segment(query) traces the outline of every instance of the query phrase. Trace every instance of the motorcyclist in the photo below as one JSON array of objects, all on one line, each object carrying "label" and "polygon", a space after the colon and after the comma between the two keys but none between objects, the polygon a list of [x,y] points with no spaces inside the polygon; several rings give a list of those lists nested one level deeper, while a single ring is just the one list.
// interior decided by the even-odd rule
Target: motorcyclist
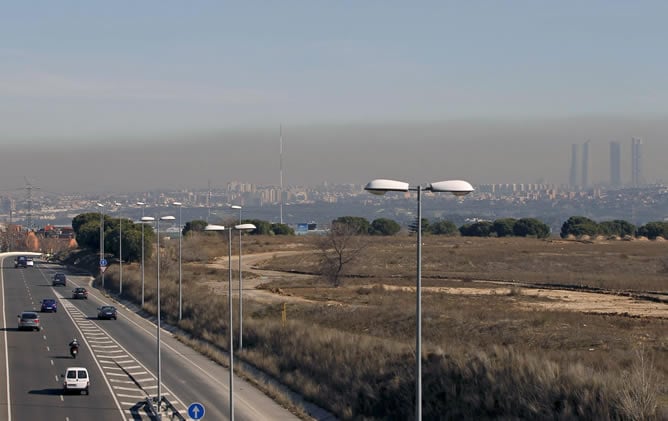
[{"label": "motorcyclist", "polygon": [[70,352],[73,356],[75,349],[78,353],[79,345],[79,344],[76,338],[74,338],[69,344],[70,350]]}]

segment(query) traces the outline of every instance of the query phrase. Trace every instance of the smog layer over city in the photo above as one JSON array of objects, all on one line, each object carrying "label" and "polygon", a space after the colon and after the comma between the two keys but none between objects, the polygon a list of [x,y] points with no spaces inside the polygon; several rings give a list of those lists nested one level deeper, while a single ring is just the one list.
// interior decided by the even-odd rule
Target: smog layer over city
[{"label": "smog layer over city", "polygon": [[[364,184],[369,178],[401,178],[415,183],[448,178],[465,178],[474,184],[529,183],[568,184],[572,145],[589,142],[589,185],[610,185],[610,142],[621,143],[621,182],[631,184],[631,140],[637,137],[643,141],[642,176],[645,184],[668,181],[668,170],[662,159],[668,152],[666,57],[661,53],[663,3],[618,4],[566,2],[552,5],[512,2],[503,5],[426,2],[416,7],[404,2],[342,2],[324,7],[301,1],[283,4],[225,5],[210,1],[188,6],[171,1],[159,5],[116,3],[102,5],[67,2],[35,8],[23,3],[12,4],[3,12],[0,84],[3,152],[0,163],[3,173],[0,187],[6,191],[24,186],[24,176],[47,192],[139,192],[148,190],[223,187],[231,181],[278,186],[281,166],[285,185]],[[284,153],[279,157],[281,130]]]}]

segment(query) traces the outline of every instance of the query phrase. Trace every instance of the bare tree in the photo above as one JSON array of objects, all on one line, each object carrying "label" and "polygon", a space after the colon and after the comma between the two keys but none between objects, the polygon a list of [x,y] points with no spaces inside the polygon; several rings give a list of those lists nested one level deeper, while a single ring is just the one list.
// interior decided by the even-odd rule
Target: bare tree
[{"label": "bare tree", "polygon": [[54,238],[44,237],[40,239],[41,251],[50,255],[59,254],[69,249],[70,239],[58,238]]},{"label": "bare tree", "polygon": [[342,278],[353,262],[359,259],[367,244],[366,237],[359,234],[359,230],[355,227],[348,224],[336,223],[332,227],[328,234],[319,240],[318,245],[321,255],[321,272],[324,277],[336,287],[340,286]]}]

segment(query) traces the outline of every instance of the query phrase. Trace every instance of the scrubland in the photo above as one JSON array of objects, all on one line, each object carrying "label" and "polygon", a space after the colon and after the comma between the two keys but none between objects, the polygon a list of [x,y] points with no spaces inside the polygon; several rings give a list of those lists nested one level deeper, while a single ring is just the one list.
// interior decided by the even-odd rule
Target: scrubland
[{"label": "scrubland", "polygon": [[[423,418],[430,419],[668,419],[668,318],[664,316],[668,302],[668,241],[588,241],[424,236],[423,241],[422,282]],[[244,270],[244,343],[237,357],[267,373],[297,393],[343,419],[413,419],[414,413],[415,379],[415,305],[416,255],[415,236],[369,237],[354,262],[347,266],[341,287],[334,287],[320,276],[317,239],[309,237],[243,237]],[[227,243],[223,237],[203,236],[184,239],[183,248],[184,318],[178,322],[178,244],[167,242],[161,256],[162,318],[213,349],[229,350],[227,318]],[[139,301],[141,294],[139,265],[127,263],[124,267],[124,299]],[[155,284],[147,281],[145,311],[155,311]],[[236,325],[238,272],[235,259],[232,266]],[[146,263],[146,279],[155,279],[155,260]],[[107,284],[117,282],[117,266],[106,272]],[[566,310],[558,304],[576,299],[580,301]],[[624,301],[602,306],[611,297],[623,297]],[[635,312],[637,307],[647,307],[647,312]],[[236,240],[231,253],[236,256]]]}]

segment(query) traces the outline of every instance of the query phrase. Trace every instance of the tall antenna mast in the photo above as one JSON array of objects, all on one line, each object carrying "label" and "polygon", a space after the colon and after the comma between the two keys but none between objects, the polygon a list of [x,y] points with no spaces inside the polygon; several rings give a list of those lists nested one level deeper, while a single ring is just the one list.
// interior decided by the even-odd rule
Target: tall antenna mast
[{"label": "tall antenna mast", "polygon": [[29,182],[28,178],[24,176],[24,179],[26,183],[25,187],[26,193],[27,210],[26,219],[26,225],[28,230],[33,230],[32,209],[33,202],[32,199],[32,189],[39,189],[39,187],[34,186]]},{"label": "tall antenna mast", "polygon": [[212,196],[211,189],[211,181],[212,180],[208,179],[208,186],[207,205],[207,223],[208,225],[211,213],[211,194]]},{"label": "tall antenna mast", "polygon": [[283,150],[282,127],[282,123],[279,127],[279,140],[280,148],[279,152],[280,170],[279,172],[280,178],[279,205],[280,209],[280,223],[283,224],[283,156],[282,158]]}]

